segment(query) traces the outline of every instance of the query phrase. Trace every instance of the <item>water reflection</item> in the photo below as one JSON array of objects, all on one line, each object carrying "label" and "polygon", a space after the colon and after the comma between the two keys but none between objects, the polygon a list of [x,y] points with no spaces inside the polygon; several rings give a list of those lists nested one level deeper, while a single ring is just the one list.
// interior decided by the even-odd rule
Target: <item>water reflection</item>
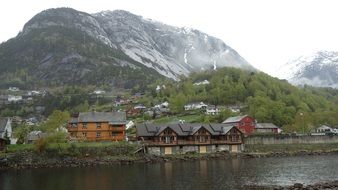
[{"label": "water reflection", "polygon": [[185,190],[194,189],[244,189],[244,185],[252,184],[259,185],[288,185],[296,182],[305,183],[314,183],[319,181],[334,180],[338,178],[338,156],[315,156],[280,158],[272,158],[250,159],[210,160],[179,162],[173,162],[153,164],[139,164],[124,166],[118,166],[87,168],[36,169],[17,171],[8,171],[0,173],[0,190],[22,189],[29,190],[41,189],[45,190],[64,189],[84,190],[98,189],[102,190],[121,189],[138,189],[142,190],[163,189],[181,189]]}]

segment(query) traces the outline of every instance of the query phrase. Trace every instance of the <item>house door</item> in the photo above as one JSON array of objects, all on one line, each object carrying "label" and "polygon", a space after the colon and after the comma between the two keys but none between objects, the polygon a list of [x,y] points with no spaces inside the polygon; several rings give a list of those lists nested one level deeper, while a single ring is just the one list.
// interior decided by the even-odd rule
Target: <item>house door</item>
[{"label": "house door", "polygon": [[238,145],[231,145],[231,152],[236,153],[238,152]]},{"label": "house door", "polygon": [[200,146],[199,149],[200,147],[199,151],[200,149],[200,153],[206,153],[206,146]]},{"label": "house door", "polygon": [[166,154],[172,154],[172,147],[165,147],[164,152]]}]

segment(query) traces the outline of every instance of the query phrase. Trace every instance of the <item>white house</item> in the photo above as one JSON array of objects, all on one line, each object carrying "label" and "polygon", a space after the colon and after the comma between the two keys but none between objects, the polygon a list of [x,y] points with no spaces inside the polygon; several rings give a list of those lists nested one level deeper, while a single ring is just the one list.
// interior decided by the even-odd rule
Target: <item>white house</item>
[{"label": "white house", "polygon": [[96,90],[92,93],[94,94],[99,95],[105,94],[105,91],[101,90]]},{"label": "white house", "polygon": [[186,111],[189,110],[205,109],[206,109],[208,105],[203,103],[204,102],[199,102],[201,103],[191,103],[184,106],[184,108]]},{"label": "white house", "polygon": [[220,113],[220,109],[219,109],[215,106],[208,106],[206,110],[206,114],[209,115],[218,115]]},{"label": "white house", "polygon": [[192,85],[198,86],[201,85],[207,85],[211,83],[207,80],[202,80],[204,81],[196,82]]},{"label": "white house", "polygon": [[29,96],[38,96],[44,94],[40,91],[38,91],[32,90],[34,91],[30,91],[26,94]]},{"label": "white house", "polygon": [[334,130],[330,127],[326,125],[323,125],[319,127],[315,130],[316,132],[317,133],[334,133]]},{"label": "white house", "polygon": [[13,92],[17,92],[21,90],[17,87],[9,87],[9,89],[8,90]]},{"label": "white house", "polygon": [[237,105],[231,105],[226,107],[232,112],[235,113],[239,113],[241,109],[242,107],[243,109],[243,106]]},{"label": "white house", "polygon": [[155,90],[157,91],[155,92],[158,92],[162,89],[166,89],[166,86],[164,85],[160,86],[162,85],[157,85]]},{"label": "white house", "polygon": [[11,144],[15,144],[17,139],[14,139],[12,136],[12,125],[11,127],[12,122],[10,118],[0,118],[0,138],[5,138],[6,136],[6,134],[9,139],[10,139],[11,143]]},{"label": "white house", "polygon": [[143,110],[147,108],[143,105],[137,105],[133,107],[135,108],[133,109],[138,109]]},{"label": "white house", "polygon": [[158,109],[163,108],[168,108],[169,107],[169,103],[166,101],[162,103],[154,106],[154,108],[160,108]]},{"label": "white house", "polygon": [[20,96],[8,95],[8,102],[17,102],[22,101],[22,96]]}]

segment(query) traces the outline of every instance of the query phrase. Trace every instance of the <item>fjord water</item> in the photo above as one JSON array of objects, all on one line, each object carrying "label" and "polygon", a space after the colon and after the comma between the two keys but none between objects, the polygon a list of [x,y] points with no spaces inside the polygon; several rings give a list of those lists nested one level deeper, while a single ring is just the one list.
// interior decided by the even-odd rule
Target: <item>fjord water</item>
[{"label": "fjord water", "polygon": [[97,190],[126,189],[137,190],[161,189],[246,189],[247,185],[290,185],[297,182],[307,184],[338,179],[338,155],[326,155],[321,156],[284,157],[274,158],[240,159],[218,160],[184,161],[149,164],[117,165],[113,166],[105,166],[86,168],[29,169],[23,170],[0,171],[0,190],[7,190],[22,189],[29,190],[61,190],[65,189],[84,190],[99,189]]}]

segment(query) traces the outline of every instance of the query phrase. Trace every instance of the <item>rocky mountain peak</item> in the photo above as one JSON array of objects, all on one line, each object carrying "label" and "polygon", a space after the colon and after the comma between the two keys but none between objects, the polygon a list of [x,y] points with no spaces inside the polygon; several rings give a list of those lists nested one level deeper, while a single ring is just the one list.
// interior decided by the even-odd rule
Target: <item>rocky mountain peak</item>
[{"label": "rocky mountain peak", "polygon": [[[104,11],[93,14],[82,12],[69,8],[57,8],[43,11],[35,16],[29,21],[25,25],[18,37],[23,40],[15,44],[26,43],[25,46],[20,48],[16,46],[18,54],[26,54],[22,57],[25,61],[19,60],[21,57],[16,57],[15,61],[18,65],[30,59],[30,63],[41,69],[40,75],[43,75],[43,70],[56,64],[61,61],[59,67],[67,66],[69,71],[76,68],[74,60],[82,66],[81,76],[84,77],[86,73],[90,73],[99,65],[129,66],[132,68],[140,68],[138,64],[155,71],[163,76],[177,80],[182,75],[186,76],[190,73],[206,70],[215,70],[222,67],[235,67],[250,70],[256,70],[233,49],[219,39],[197,30],[185,27],[181,28],[168,25],[136,15],[124,10]],[[65,59],[74,61],[62,61],[65,58],[73,55],[78,55],[75,59]],[[43,49],[37,47],[36,41],[38,41]],[[6,55],[10,59],[14,55]],[[62,73],[64,68],[58,68]],[[32,52],[37,50],[39,54]],[[114,52],[114,54],[107,53]]]},{"label": "rocky mountain peak", "polygon": [[285,65],[283,69],[286,74],[288,80],[292,83],[298,85],[303,85],[305,84],[313,86],[322,87],[329,87],[338,88],[338,52],[330,51],[319,51],[312,54],[299,57],[289,62]]}]

